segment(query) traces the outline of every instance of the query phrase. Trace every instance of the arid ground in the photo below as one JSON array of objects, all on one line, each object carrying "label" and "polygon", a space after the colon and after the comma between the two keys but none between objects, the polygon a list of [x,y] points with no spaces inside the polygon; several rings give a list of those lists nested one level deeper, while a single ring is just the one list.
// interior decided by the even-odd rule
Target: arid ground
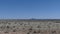
[{"label": "arid ground", "polygon": [[5,19],[1,20],[0,21],[0,34],[60,34],[60,20],[56,19],[58,20],[52,20],[54,19],[51,20],[46,19],[48,20],[38,20],[40,19],[36,20],[32,20],[26,19],[25,20],[21,19],[12,19],[8,20],[10,19],[4,20]]}]

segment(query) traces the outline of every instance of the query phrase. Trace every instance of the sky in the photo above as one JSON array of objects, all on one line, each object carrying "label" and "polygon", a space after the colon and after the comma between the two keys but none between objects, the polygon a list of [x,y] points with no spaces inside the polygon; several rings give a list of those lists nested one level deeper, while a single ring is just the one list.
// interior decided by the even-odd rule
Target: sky
[{"label": "sky", "polygon": [[60,19],[60,0],[0,0],[0,19],[28,19],[32,18],[41,19]]}]

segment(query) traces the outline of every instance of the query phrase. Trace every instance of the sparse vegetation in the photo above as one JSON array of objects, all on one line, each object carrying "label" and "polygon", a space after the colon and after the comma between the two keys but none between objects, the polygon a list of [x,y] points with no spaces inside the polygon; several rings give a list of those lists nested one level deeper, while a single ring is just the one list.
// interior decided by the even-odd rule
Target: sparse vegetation
[{"label": "sparse vegetation", "polygon": [[38,33],[35,31],[33,31],[33,33]]},{"label": "sparse vegetation", "polygon": [[8,29],[11,27],[7,26]]},{"label": "sparse vegetation", "polygon": [[16,29],[14,29],[13,32],[16,32]]},{"label": "sparse vegetation", "polygon": [[29,32],[26,34],[31,34]]},{"label": "sparse vegetation", "polygon": [[6,33],[8,33],[8,31],[3,32]]},{"label": "sparse vegetation", "polygon": [[[51,33],[56,33],[57,30],[56,31],[52,31],[52,28],[58,26],[57,28],[59,27],[59,24],[57,25],[56,23],[54,24],[54,21],[53,24],[52,23],[49,23],[49,24],[46,23],[46,24],[44,22],[41,22],[39,21],[39,23],[42,23],[39,25],[39,24],[37,24],[37,22],[36,21],[31,21],[31,22],[30,21],[26,21],[24,20],[24,22],[23,21],[20,21],[18,22],[19,21],[15,22],[15,21],[13,21],[10,23],[10,21],[9,22],[7,21],[7,24],[5,20],[5,23],[3,22],[3,23],[0,23],[0,31],[5,31],[4,33],[8,33],[8,32],[17,32],[17,31],[27,32],[26,34],[30,34],[30,33],[33,34],[33,33],[42,33],[43,32],[44,33],[44,30],[47,30],[50,29],[51,30]],[[26,22],[26,24],[24,22]],[[33,22],[32,24],[31,22]],[[35,24],[34,22],[36,22]],[[48,32],[50,32],[49,30]],[[47,26],[46,25],[47,24]],[[38,25],[36,26],[36,25]],[[28,27],[26,28],[26,27]],[[53,26],[54,25],[54,26]],[[56,26],[55,26],[56,25]],[[53,26],[53,27],[52,27]],[[45,28],[44,28],[45,27]],[[55,28],[54,28],[55,29]],[[6,31],[5,31],[6,30]]]}]

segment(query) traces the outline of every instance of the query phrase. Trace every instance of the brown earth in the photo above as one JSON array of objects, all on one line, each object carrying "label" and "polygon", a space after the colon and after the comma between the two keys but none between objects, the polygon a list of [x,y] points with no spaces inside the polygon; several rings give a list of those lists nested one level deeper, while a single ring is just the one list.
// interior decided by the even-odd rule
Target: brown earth
[{"label": "brown earth", "polygon": [[12,32],[8,32],[0,31],[0,34],[60,34],[60,31],[58,30],[49,30],[51,31],[47,30],[43,30],[45,31],[41,30],[36,31],[38,30],[33,30],[31,31],[24,31]]}]

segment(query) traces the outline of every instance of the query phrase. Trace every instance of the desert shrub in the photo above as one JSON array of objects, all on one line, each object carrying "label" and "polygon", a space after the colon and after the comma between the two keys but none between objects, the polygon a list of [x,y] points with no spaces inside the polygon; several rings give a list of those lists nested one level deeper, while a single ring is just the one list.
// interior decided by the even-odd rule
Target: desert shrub
[{"label": "desert shrub", "polygon": [[7,28],[10,28],[8,25]]},{"label": "desert shrub", "polygon": [[4,27],[1,26],[0,28],[2,29]]},{"label": "desert shrub", "polygon": [[20,25],[23,25],[23,23],[20,23]]},{"label": "desert shrub", "polygon": [[29,30],[33,30],[32,27],[33,29],[32,25],[29,29]]},{"label": "desert shrub", "polygon": [[33,33],[37,33],[35,30]]},{"label": "desert shrub", "polygon": [[56,31],[52,31],[52,33],[56,33]]},{"label": "desert shrub", "polygon": [[13,32],[16,32],[16,29],[14,29]]},{"label": "desert shrub", "polygon": [[37,28],[41,28],[38,24]]},{"label": "desert shrub", "polygon": [[29,30],[32,30],[32,28],[29,28]]},{"label": "desert shrub", "polygon": [[29,32],[26,34],[31,34]]},{"label": "desert shrub", "polygon": [[38,30],[37,32],[40,33],[42,31]]},{"label": "desert shrub", "polygon": [[6,33],[8,33],[8,31],[3,32]]},{"label": "desert shrub", "polygon": [[12,27],[15,28],[15,26]]},{"label": "desert shrub", "polygon": [[26,28],[21,28],[24,30]]},{"label": "desert shrub", "polygon": [[7,23],[10,25],[11,25],[11,23]]},{"label": "desert shrub", "polygon": [[5,29],[5,26],[1,26],[0,28],[3,29]]}]

